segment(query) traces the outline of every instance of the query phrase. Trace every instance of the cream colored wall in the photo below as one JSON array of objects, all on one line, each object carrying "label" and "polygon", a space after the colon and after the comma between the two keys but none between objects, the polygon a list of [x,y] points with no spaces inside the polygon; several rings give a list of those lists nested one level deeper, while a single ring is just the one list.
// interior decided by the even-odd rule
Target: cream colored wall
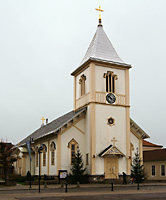
[{"label": "cream colored wall", "polygon": [[[107,147],[111,144],[113,144],[112,140],[114,136],[117,141],[115,145],[125,156],[126,154],[126,115],[125,108],[123,107],[117,107],[113,106],[101,105],[97,104],[96,107],[96,155],[100,153]],[[119,164],[121,173],[122,172],[126,172],[126,159],[122,160],[125,162],[122,162],[119,158]],[[107,119],[111,117],[115,118],[115,125],[110,127],[107,123]],[[100,162],[98,161],[102,159],[96,159],[96,164],[100,170],[100,173],[102,168],[104,171],[104,162]],[[105,171],[101,172],[104,173],[104,172]]]},{"label": "cream colored wall", "polygon": [[[161,176],[161,165],[165,165],[166,168],[166,161],[153,161],[145,162],[144,160],[145,174],[147,177],[147,179],[152,180],[166,180],[166,176]],[[156,174],[157,175],[153,176],[151,175],[152,171],[151,169],[153,164],[154,166],[155,164]]]},{"label": "cream colored wall", "polygon": [[112,69],[108,67],[96,66],[95,69],[96,82],[95,83],[95,90],[98,91],[102,92],[106,92],[106,82],[105,78],[103,78],[104,73],[107,73],[107,71],[112,71],[117,75],[118,79],[118,80],[115,81],[116,87],[116,92],[114,93],[121,94],[125,95],[125,70],[116,69]]},{"label": "cream colored wall", "polygon": [[43,153],[41,153],[41,175],[47,174],[47,169],[48,161],[47,157],[48,159],[48,142],[42,142],[43,145],[44,143],[47,147],[46,158],[46,166],[43,166]]},{"label": "cream colored wall", "polygon": [[[30,172],[30,159],[29,154],[26,154],[26,156],[25,161],[26,159],[25,164],[26,164],[25,169],[25,171],[26,175],[29,170]],[[31,165],[31,175],[34,175],[34,171],[35,173],[34,168],[34,155],[31,155],[31,160],[32,158]]]},{"label": "cream colored wall", "polygon": [[127,172],[127,167],[126,158],[124,157],[120,157],[119,160],[119,174],[122,175],[124,171],[126,174]]},{"label": "cream colored wall", "polygon": [[86,69],[86,70],[79,74],[76,78],[76,99],[80,98],[81,96],[81,85],[80,87],[79,81],[82,75],[84,74],[86,76],[85,87],[85,94],[89,92],[89,68]]},{"label": "cream colored wall", "polygon": [[[71,150],[72,149],[68,148],[68,143],[74,138],[77,142],[79,144],[79,148],[82,155],[84,162],[84,166],[85,164],[85,135],[73,126],[71,128],[61,135],[61,170],[68,170],[68,172],[70,172],[71,164]],[[79,123],[75,124],[81,129],[81,125],[80,127],[79,124],[85,123],[83,118],[82,120],[82,122],[78,124]]]},{"label": "cream colored wall", "polygon": [[[39,167],[40,166],[36,167],[36,153],[35,155],[35,160],[34,164],[35,168],[35,175],[39,175]],[[40,145],[39,144],[37,145],[35,145],[35,150],[38,146],[39,149]]]},{"label": "cream colored wall", "polygon": [[49,175],[57,175],[57,139],[56,138],[51,140],[50,141],[50,145],[53,141],[54,142],[56,146],[55,155],[55,165],[51,165],[51,152],[50,150],[49,157]]},{"label": "cream colored wall", "polygon": [[102,157],[96,156],[96,175],[103,175],[104,173],[104,157]]},{"label": "cream colored wall", "polygon": [[131,141],[131,142],[134,146],[134,151],[132,151],[132,159],[134,155],[137,151],[137,146],[139,149],[139,139],[131,132],[130,131]]},{"label": "cream colored wall", "polygon": [[90,173],[90,124],[89,111],[89,107],[88,105],[87,110],[84,121],[85,121],[85,134],[86,132],[85,137],[85,154],[87,154],[88,152],[89,156],[89,163],[87,166],[86,164],[87,172],[89,175]]},{"label": "cream colored wall", "polygon": [[[101,105],[97,104],[96,107],[96,153],[98,154],[111,144],[114,144],[110,141],[113,139],[114,136],[117,141],[115,144],[116,147],[124,154],[126,154],[126,145],[125,147],[126,141],[126,116],[125,109],[124,107],[120,107],[110,106],[110,108],[106,105]],[[115,125],[111,126],[110,127],[107,123],[107,119],[111,117],[113,117],[115,120]]]}]

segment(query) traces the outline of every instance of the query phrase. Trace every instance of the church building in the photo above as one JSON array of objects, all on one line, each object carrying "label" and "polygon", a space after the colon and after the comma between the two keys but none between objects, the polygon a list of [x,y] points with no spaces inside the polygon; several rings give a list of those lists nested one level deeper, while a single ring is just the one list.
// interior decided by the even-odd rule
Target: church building
[{"label": "church building", "polygon": [[[17,155],[18,159],[15,165],[16,172],[24,176],[30,169],[30,159],[26,143],[27,141],[31,141],[31,148],[33,149],[31,167],[31,175],[39,175],[39,165],[41,166],[41,175],[54,176],[58,176],[60,170],[65,170],[70,171],[77,148],[79,148],[83,158],[84,164],[87,173],[94,178],[102,176],[106,179],[118,179],[123,172],[130,176],[132,159],[138,147],[141,159],[143,154],[142,146],[143,140],[150,137],[130,118],[130,108],[129,73],[131,65],[124,62],[118,55],[106,34],[104,31],[100,15],[96,32],[81,63],[71,74],[74,80],[74,97],[73,101],[74,107],[72,111],[60,117],[49,123],[47,121],[44,125],[44,117],[42,126],[19,143]],[[40,164],[38,150],[42,144],[43,149],[40,155]]]}]

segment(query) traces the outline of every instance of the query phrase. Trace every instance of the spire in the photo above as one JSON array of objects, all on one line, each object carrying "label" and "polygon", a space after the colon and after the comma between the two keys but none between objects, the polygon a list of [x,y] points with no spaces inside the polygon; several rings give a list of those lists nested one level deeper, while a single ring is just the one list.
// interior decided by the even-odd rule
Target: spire
[{"label": "spire", "polygon": [[99,62],[110,63],[129,68],[132,66],[129,64],[124,63],[124,62],[118,55],[112,44],[104,31],[101,22],[101,12],[103,12],[103,9],[102,11],[100,6],[98,7],[100,8],[95,10],[99,11],[99,23],[95,34],[84,57],[78,68],[71,73],[71,75],[73,75],[79,71],[83,65],[84,64],[89,61],[95,61]]},{"label": "spire", "polygon": [[93,38],[85,55],[80,65],[81,65],[87,61],[87,60],[91,58],[91,59],[104,61],[108,62],[119,63],[121,64],[124,63],[120,57],[118,55],[112,44],[106,34],[103,29],[103,26],[99,23],[99,24],[97,28],[96,32]]}]

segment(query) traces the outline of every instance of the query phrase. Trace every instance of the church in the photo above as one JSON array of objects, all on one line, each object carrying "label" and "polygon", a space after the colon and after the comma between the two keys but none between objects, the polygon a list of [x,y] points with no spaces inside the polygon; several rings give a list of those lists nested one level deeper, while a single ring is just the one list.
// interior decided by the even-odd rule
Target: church
[{"label": "church", "polygon": [[[130,118],[130,103],[129,80],[129,73],[131,65],[126,63],[120,58],[106,34],[103,28],[101,17],[99,14],[99,21],[96,32],[81,63],[71,74],[74,80],[74,93],[73,104],[74,106],[72,111],[56,119],[49,123],[47,119],[42,118],[43,122],[41,127],[24,139],[18,144],[17,159],[15,166],[16,173],[25,176],[30,169],[32,175],[39,175],[39,164],[41,171],[41,175],[54,176],[58,176],[60,171],[65,169],[69,173],[72,166],[75,154],[78,147],[82,155],[87,174],[95,179],[97,177],[104,177],[104,179],[118,179],[120,175],[124,172],[129,176],[131,172],[132,159],[138,147],[141,159],[143,155],[142,140],[150,137]],[[32,161],[30,165],[30,159],[26,143],[27,141],[31,141],[31,155]],[[39,155],[38,151],[42,144],[43,149]],[[99,11],[102,11],[99,6]]]}]

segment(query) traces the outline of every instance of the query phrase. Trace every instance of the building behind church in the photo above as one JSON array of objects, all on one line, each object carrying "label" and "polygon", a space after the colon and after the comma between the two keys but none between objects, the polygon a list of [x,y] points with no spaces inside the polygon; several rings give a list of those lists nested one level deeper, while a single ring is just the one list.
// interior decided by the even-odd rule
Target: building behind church
[{"label": "building behind church", "polygon": [[[38,175],[40,166],[42,175],[53,176],[58,176],[60,170],[65,170],[70,171],[77,148],[79,148],[83,157],[84,165],[87,169],[87,173],[94,178],[104,177],[106,179],[118,179],[120,175],[124,172],[128,175],[130,175],[132,160],[137,148],[139,149],[140,157],[143,158],[143,152],[142,147],[143,139],[150,138],[130,117],[129,71],[132,65],[126,63],[120,58],[106,34],[100,19],[95,34],[81,63],[71,74],[74,79],[74,97],[73,102],[74,106],[73,110],[49,123],[44,124],[38,129],[20,142],[18,146],[17,157],[19,158],[15,164],[15,169],[18,174],[25,176],[30,169],[30,160],[26,144],[27,141],[31,141],[32,154],[31,175]],[[41,145],[44,147],[40,155],[40,163],[38,150]]]}]

